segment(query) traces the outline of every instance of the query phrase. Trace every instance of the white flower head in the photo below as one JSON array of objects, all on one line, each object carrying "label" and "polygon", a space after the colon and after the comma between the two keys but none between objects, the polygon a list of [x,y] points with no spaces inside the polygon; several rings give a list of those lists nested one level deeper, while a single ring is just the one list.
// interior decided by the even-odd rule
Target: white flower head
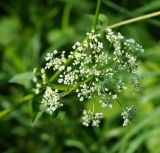
[{"label": "white flower head", "polygon": [[83,125],[88,126],[89,126],[91,122],[92,126],[99,126],[100,123],[102,118],[103,118],[103,114],[101,113],[96,112],[98,113],[91,112],[90,110],[86,111],[88,110],[84,110],[83,113],[83,118],[82,116],[83,124]]},{"label": "white flower head", "polygon": [[44,92],[43,98],[41,102],[43,108],[45,108],[47,112],[51,114],[55,111],[60,107],[64,105],[61,103],[60,102],[60,97],[58,91],[59,90],[52,90],[52,88],[48,86],[46,88],[45,94]]}]

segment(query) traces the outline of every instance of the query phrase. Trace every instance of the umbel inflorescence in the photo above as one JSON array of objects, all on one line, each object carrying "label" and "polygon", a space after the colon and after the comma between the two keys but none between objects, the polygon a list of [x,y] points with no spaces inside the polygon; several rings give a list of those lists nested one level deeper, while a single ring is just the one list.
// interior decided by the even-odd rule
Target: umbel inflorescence
[{"label": "umbel inflorescence", "polygon": [[[66,57],[66,51],[59,52],[55,49],[52,53],[48,53],[45,59],[46,61],[44,68],[39,69],[34,69],[35,77],[33,80],[35,83],[35,94],[43,96],[40,102],[40,108],[44,110],[50,114],[54,113],[59,107],[63,106],[62,99],[67,95],[71,93],[75,92],[80,102],[86,102],[90,99],[93,99],[98,96],[99,102],[103,109],[106,107],[112,107],[112,103],[116,100],[119,104],[118,100],[119,96],[123,90],[127,90],[130,87],[137,90],[139,86],[139,78],[137,74],[137,71],[139,67],[139,63],[137,61],[137,57],[139,53],[143,52],[143,48],[132,39],[125,39],[120,33],[116,34],[110,29],[106,29],[106,35],[104,40],[102,35],[97,33],[93,30],[89,33],[86,34],[87,36],[85,40],[81,43],[77,41],[73,46],[73,51]],[[100,121],[103,117],[103,114],[100,112],[95,112],[94,106],[92,110],[84,110],[82,114],[83,114],[82,118],[84,126],[89,126],[90,124],[93,126],[99,126]],[[126,107],[128,108],[123,108],[124,112],[122,114],[124,121],[124,127],[130,123],[130,112],[132,112],[132,108]],[[49,73],[53,73],[53,76],[49,78]]]}]

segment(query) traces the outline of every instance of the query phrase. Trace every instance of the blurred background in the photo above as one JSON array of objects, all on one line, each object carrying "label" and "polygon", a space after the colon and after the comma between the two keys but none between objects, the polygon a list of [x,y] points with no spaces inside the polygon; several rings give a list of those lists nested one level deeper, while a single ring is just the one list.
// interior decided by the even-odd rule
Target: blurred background
[{"label": "blurred background", "polygon": [[[89,127],[87,128],[81,125],[80,118],[83,107],[90,107],[89,105],[84,106],[78,102],[74,96],[67,97],[65,100],[65,105],[61,111],[57,112],[52,116],[44,115],[37,122],[35,126],[32,126],[34,115],[34,109],[31,102],[26,103],[20,107],[16,107],[19,100],[31,90],[32,85],[28,81],[30,78],[30,73],[34,67],[40,67],[43,63],[45,54],[54,50],[54,49],[61,50],[65,49],[69,52],[73,43],[78,40],[80,41],[85,37],[85,33],[90,30],[93,22],[96,5],[96,0],[27,0],[1,0],[0,3],[0,153],[160,153],[160,105],[159,107],[160,99],[160,17],[145,20],[120,27],[114,30],[119,31],[128,38],[132,37],[145,48],[145,53],[140,57],[141,63],[141,72],[143,76],[142,86],[143,88],[139,94],[134,95],[127,93],[122,96],[119,101],[127,106],[133,104],[137,110],[137,115],[132,125],[125,127],[122,126],[123,121],[120,115],[122,110],[116,102],[112,109],[108,108],[103,112],[105,117],[99,128]],[[102,4],[98,24],[99,28],[131,18],[160,10],[160,0],[102,0]],[[25,72],[27,76],[18,78],[19,84],[12,83],[14,76]],[[10,107],[13,111],[4,116],[1,114]],[[97,105],[96,109],[99,109]]]}]

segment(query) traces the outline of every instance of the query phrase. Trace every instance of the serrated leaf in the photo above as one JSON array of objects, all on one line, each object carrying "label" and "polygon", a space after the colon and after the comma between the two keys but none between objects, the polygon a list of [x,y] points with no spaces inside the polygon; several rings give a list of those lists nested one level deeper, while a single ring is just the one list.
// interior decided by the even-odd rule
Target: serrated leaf
[{"label": "serrated leaf", "polygon": [[15,83],[23,86],[27,89],[31,87],[31,81],[34,76],[34,73],[32,72],[24,72],[26,73],[21,73],[14,76],[8,81],[11,83]]}]

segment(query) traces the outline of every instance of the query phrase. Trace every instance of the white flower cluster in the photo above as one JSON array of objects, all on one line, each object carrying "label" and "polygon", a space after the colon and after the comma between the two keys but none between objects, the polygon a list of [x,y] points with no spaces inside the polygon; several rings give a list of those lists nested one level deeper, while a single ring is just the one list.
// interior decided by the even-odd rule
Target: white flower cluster
[{"label": "white flower cluster", "polygon": [[92,126],[99,126],[99,122],[100,124],[102,117],[103,119],[103,114],[101,113],[97,113],[99,112],[95,113],[91,112],[93,111],[87,110],[89,111],[85,110],[83,112],[83,118],[82,116],[83,121],[83,125],[88,126],[89,126],[90,123],[92,123]]},{"label": "white flower cluster", "polygon": [[94,92],[95,92],[95,88],[92,86],[90,86],[86,84],[81,84],[80,87],[75,91],[79,94],[77,96],[79,99],[79,101],[84,101],[84,98],[90,99],[90,97],[91,99]]},{"label": "white flower cluster", "polygon": [[43,109],[45,108],[47,112],[49,112],[51,114],[55,111],[60,107],[64,105],[58,101],[60,101],[60,96],[58,92],[58,90],[52,90],[52,88],[48,86],[47,85],[46,90],[44,94],[41,102]]},{"label": "white flower cluster", "polygon": [[[48,80],[47,82],[47,71],[49,70],[55,72],[58,70],[61,73],[55,77],[54,82],[59,85],[68,86],[74,86],[78,97],[79,101],[85,101],[94,97],[98,96],[100,100],[98,101],[103,108],[108,106],[112,108],[112,102],[118,100],[119,93],[128,88],[128,83],[137,88],[139,81],[139,79],[136,73],[139,66],[137,60],[137,55],[143,51],[142,47],[138,44],[132,39],[125,39],[120,33],[116,34],[110,29],[106,29],[106,40],[104,40],[100,34],[97,34],[93,29],[90,33],[86,33],[87,37],[82,43],[77,42],[72,46],[73,50],[66,59],[65,51],[61,52],[61,53],[56,50],[51,53],[47,53],[45,67],[41,69],[41,72],[39,73],[39,77],[33,79],[36,84],[35,94],[39,94],[44,92],[43,98],[41,102],[48,112],[52,113],[59,107],[63,105],[58,102],[62,91],[53,90],[49,84],[53,84]],[[99,113],[94,114],[93,112],[84,110],[83,115],[84,125],[88,126],[91,121],[93,126],[98,126],[99,122],[103,115]],[[125,126],[127,123],[127,117],[125,120]],[[42,81],[42,83],[39,82]]]},{"label": "white flower cluster", "polygon": [[126,126],[130,124],[131,122],[131,120],[135,112],[135,109],[131,107],[127,107],[123,110],[125,111],[121,113],[121,115],[123,118],[124,119],[123,126]]},{"label": "white flower cluster", "polygon": [[54,50],[53,53],[47,53],[46,62],[45,70],[46,69],[54,68],[52,69],[55,70],[64,70],[65,68],[64,64],[66,63],[65,52],[64,50],[61,54],[61,58],[55,57],[58,53],[58,51],[56,50]]}]

